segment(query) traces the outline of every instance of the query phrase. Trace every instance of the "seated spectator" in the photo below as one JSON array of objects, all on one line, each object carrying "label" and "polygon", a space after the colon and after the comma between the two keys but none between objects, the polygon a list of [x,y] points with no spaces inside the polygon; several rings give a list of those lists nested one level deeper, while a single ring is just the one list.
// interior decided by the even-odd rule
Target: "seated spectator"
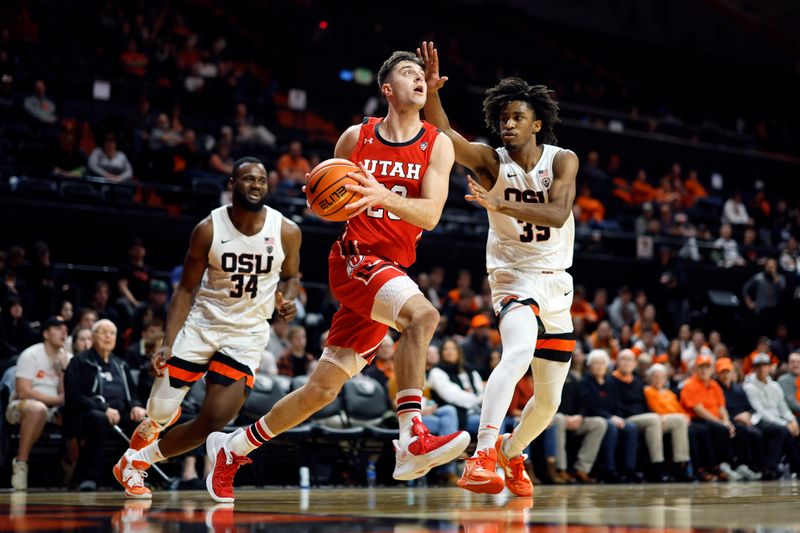
[{"label": "seated spectator", "polygon": [[592,192],[588,183],[581,186],[579,195],[575,200],[575,204],[579,206],[580,210],[580,215],[577,222],[586,224],[603,222],[605,215],[605,207],[600,201],[592,197]]},{"label": "seated spectator", "polygon": [[74,128],[65,128],[59,135],[59,146],[55,157],[53,173],[60,176],[76,178],[83,177],[86,170],[87,160],[86,156],[78,145]]},{"label": "seated spectator", "polygon": [[19,441],[17,453],[12,462],[11,484],[16,491],[26,491],[28,486],[28,460],[31,449],[40,436],[46,423],[61,423],[59,409],[64,404],[63,373],[69,362],[69,355],[64,347],[67,335],[67,328],[61,317],[55,316],[45,321],[42,332],[43,342],[32,345],[20,354],[16,366],[15,389],[5,414],[7,420],[10,424],[19,425]]},{"label": "seated spectator", "polygon": [[779,258],[779,266],[787,275],[800,276],[800,246],[798,246],[798,240],[794,237],[789,237],[789,239],[783,244]]},{"label": "seated spectator", "polygon": [[464,337],[468,334],[471,327],[471,323],[476,311],[476,298],[475,294],[471,289],[467,288],[459,293],[459,299],[455,305],[450,304],[447,315],[448,334]]},{"label": "seated spectator", "polygon": [[[125,353],[125,360],[132,370],[142,370],[146,372],[149,370],[150,364],[149,356],[153,354],[154,349],[147,349],[148,344],[158,349],[165,336],[165,321],[160,318],[153,318],[145,323],[138,340],[130,345]],[[149,395],[140,395],[140,397],[148,397]]]},{"label": "seated spectator", "polygon": [[715,367],[717,379],[723,390],[728,411],[737,434],[737,457],[740,463],[736,470],[745,480],[774,479],[778,477],[778,466],[783,449],[784,436],[782,431],[776,426],[760,429],[755,426],[754,411],[741,384],[737,382],[737,374],[730,358],[721,358],[716,361]]},{"label": "seated spectator", "polygon": [[698,172],[695,170],[691,170],[683,184],[685,190],[684,201],[684,207],[691,207],[700,199],[708,197],[708,194],[705,188],[700,181]]},{"label": "seated spectator", "polygon": [[117,301],[118,306],[126,312],[126,320],[130,319],[136,310],[146,298],[149,292],[151,280],[155,277],[152,268],[145,263],[146,249],[141,238],[135,238],[130,245],[128,252],[128,259],[119,267],[119,277],[117,285],[120,297]]},{"label": "seated spectator", "polygon": [[688,461],[688,424],[682,422],[681,418],[661,419],[658,414],[649,411],[644,393],[644,385],[640,377],[634,373],[636,366],[636,357],[631,350],[626,349],[619,352],[616,362],[616,369],[613,371],[611,381],[617,392],[619,403],[614,414],[624,419],[626,424],[633,424],[645,438],[651,462],[651,469],[650,476],[653,481],[662,482],[668,480],[664,466],[663,431],[673,432],[673,437],[680,441],[680,446],[673,450],[675,463]]},{"label": "seated spectator", "polygon": [[[106,319],[110,320],[116,324],[121,324],[119,313],[114,308],[109,305],[110,291],[110,287],[108,283],[104,281],[98,281],[94,287],[91,303],[91,310],[95,311],[96,316],[94,322],[98,319]],[[92,323],[87,326],[91,327]]]},{"label": "seated spectator", "polygon": [[667,387],[668,383],[668,368],[661,364],[653,364],[646,373],[648,385],[644,389],[644,395],[649,409],[660,417],[664,431],[671,434],[674,478],[680,481],[692,481],[687,469],[690,458],[689,433],[690,418],[681,405],[675,393]]},{"label": "seated spectator", "polygon": [[18,354],[30,346],[37,342],[37,334],[24,316],[22,303],[18,296],[14,295],[8,298],[3,304],[0,310],[0,326],[3,330],[4,339],[13,355]]},{"label": "seated spectator", "polygon": [[31,117],[41,124],[53,125],[57,122],[58,118],[56,114],[56,105],[46,96],[46,86],[43,80],[36,80],[34,86],[34,93],[26,98],[24,102],[24,108]]},{"label": "seated spectator", "polygon": [[765,354],[770,357],[771,365],[771,373],[774,373],[780,361],[770,351],[771,340],[767,337],[759,337],[756,348],[742,360],[742,374],[746,376],[752,372],[754,368],[754,360],[761,354]]},{"label": "seated spectator", "polygon": [[305,183],[305,176],[311,169],[309,162],[302,154],[302,146],[300,142],[294,141],[289,146],[288,152],[283,154],[278,160],[276,167],[282,182],[294,186],[299,186]]},{"label": "seated spectator", "polygon": [[708,356],[713,360],[713,353],[706,343],[705,335],[701,329],[695,329],[691,335],[691,342],[682,349],[680,358],[683,367],[690,370],[694,367],[696,359],[701,356]]},{"label": "seated spectator", "polygon": [[381,342],[377,350],[372,364],[366,367],[363,371],[364,374],[379,382],[385,390],[383,391],[388,391],[388,381],[394,377],[394,358],[395,344],[393,339],[387,334]]},{"label": "seated spectator", "polygon": [[618,290],[618,295],[611,304],[608,309],[610,324],[617,332],[625,323],[631,326],[640,319],[636,305],[632,300],[632,293],[629,287],[623,286]]},{"label": "seated spectator", "polygon": [[770,376],[771,358],[766,354],[760,354],[753,360],[754,372],[745,378],[744,389],[748,399],[754,410],[754,424],[763,431],[776,430],[783,432],[784,437],[783,450],[792,472],[796,474],[800,473],[800,425],[790,409],[784,397],[783,389]]},{"label": "seated spectator", "polygon": [[794,350],[794,345],[792,341],[789,337],[789,331],[787,325],[783,323],[779,323],[775,329],[776,333],[770,344],[770,352],[780,361],[781,369],[786,369],[789,357],[789,356]]},{"label": "seated spectator", "polygon": [[[608,373],[610,358],[605,351],[597,349],[589,353],[587,360],[589,372],[584,375],[579,385],[579,400],[584,409],[585,416],[604,418],[608,424],[602,445],[604,478],[607,482],[637,481],[639,477],[636,471],[636,461],[638,442],[638,432],[634,423],[628,423],[618,415],[620,399],[616,387],[609,378]],[[621,473],[617,471],[616,460],[618,450],[624,462]]]},{"label": "seated spectator", "polygon": [[486,315],[481,313],[474,316],[471,321],[470,326],[470,332],[466,339],[461,343],[461,350],[463,351],[465,367],[470,371],[477,371],[483,380],[487,380],[490,374],[489,363],[489,359],[493,348],[490,339],[490,328],[491,324],[490,320]]},{"label": "seated spectator", "polygon": [[[581,376],[579,372],[572,370],[567,375],[562,391],[561,402],[553,421],[556,434],[556,467],[561,474],[583,484],[596,484],[596,479],[590,476],[601,447],[607,428],[606,420],[598,416],[584,416],[579,396],[579,383]],[[577,436],[582,437],[577,456],[572,470],[568,473],[567,454],[567,430]],[[573,356],[573,369],[576,358]]]},{"label": "seated spectator", "polygon": [[105,461],[106,440],[114,433],[113,427],[118,425],[129,434],[143,419],[145,414],[127,364],[112,353],[116,343],[117,328],[110,320],[103,319],[93,324],[93,348],[75,356],[68,366],[65,377],[66,410],[69,418],[76,426],[72,431],[82,445],[76,475],[80,480],[79,491],[94,491],[103,477]]},{"label": "seated spectator", "polygon": [[598,321],[607,319],[608,315],[608,291],[604,288],[597,288],[594,293],[594,297],[591,304],[594,311],[597,316]]},{"label": "seated spectator", "polygon": [[744,260],[739,253],[739,246],[736,240],[732,239],[732,227],[728,224],[723,224],[720,228],[720,237],[713,242],[713,246],[717,251],[717,264],[722,267],[726,268],[730,268],[734,266],[741,266],[745,264]]},{"label": "seated spectator", "polygon": [[752,220],[748,214],[747,210],[742,201],[741,193],[737,191],[732,198],[729,199],[724,203],[721,221],[723,225],[744,225],[752,223]]},{"label": "seated spectator", "polygon": [[800,420],[800,352],[794,352],[788,356],[788,372],[780,376],[777,381],[783,390],[785,399],[790,409],[798,420]]},{"label": "seated spectator", "polygon": [[598,324],[596,331],[590,335],[589,342],[593,351],[599,349],[606,351],[612,360],[615,360],[619,349],[619,342],[614,336],[608,321],[603,321]]},{"label": "seated spectator", "polygon": [[266,348],[270,353],[282,355],[289,349],[289,337],[290,325],[276,314],[275,318],[271,322],[271,332],[269,341]]},{"label": "seated spectator", "polygon": [[236,131],[236,142],[240,144],[249,143],[274,148],[276,143],[276,136],[263,125],[255,123],[253,117],[249,115],[246,104],[240,102],[236,105],[233,123]]},{"label": "seated spectator", "polygon": [[479,425],[483,388],[483,382],[479,374],[474,371],[469,371],[465,368],[463,352],[457,342],[451,338],[447,338],[440,348],[440,361],[438,365],[430,370],[428,374],[428,381],[432,399],[439,405],[453,405],[457,411],[460,429],[466,430],[475,436]]},{"label": "seated spectator", "polygon": [[138,341],[146,324],[155,320],[166,323],[167,315],[168,286],[166,282],[158,279],[152,279],[150,282],[150,289],[148,294],[147,301],[138,307],[135,312],[131,323],[132,329],[132,341]]},{"label": "seated spectator", "polygon": [[469,310],[476,313],[479,308],[479,301],[471,287],[472,283],[472,276],[469,270],[460,270],[456,280],[456,287],[446,292],[448,300],[451,305],[457,305],[468,293],[473,299]]},{"label": "seated spectator", "polygon": [[713,445],[705,447],[703,457],[698,458],[698,474],[701,480],[711,480],[718,476],[722,480],[737,480],[741,477],[729,466],[733,456],[732,441],[737,434],[726,407],[725,396],[719,383],[712,379],[713,371],[713,359],[707,355],[699,355],[695,361],[693,376],[686,380],[680,394],[681,405],[692,418],[693,424],[699,433],[698,443],[713,443]]},{"label": "seated spectator", "polygon": [[135,39],[129,39],[126,49],[120,56],[120,61],[125,70],[132,75],[140,78],[145,76],[147,72],[148,60],[147,56],[139,51],[137,44]]},{"label": "seated spectator", "polygon": [[155,124],[149,135],[149,147],[152,152],[158,152],[164,150],[171,150],[180,144],[182,140],[182,136],[180,132],[173,130],[170,124],[169,115],[162,113],[156,117]]},{"label": "seated spectator", "polygon": [[644,331],[651,332],[653,339],[653,344],[657,352],[660,353],[666,350],[669,341],[656,320],[656,309],[654,305],[649,304],[645,306],[640,319],[633,325],[632,332],[634,338],[642,338]]},{"label": "seated spectator", "polygon": [[78,327],[76,327],[71,336],[71,342],[64,346],[69,349],[70,357],[83,352],[91,348],[92,344],[92,335],[91,328]]},{"label": "seated spectator", "polygon": [[88,160],[88,169],[93,175],[101,177],[114,182],[120,182],[132,179],[133,175],[133,170],[125,154],[121,151],[117,150],[116,137],[113,133],[108,133],[105,138],[103,148],[97,147],[91,153]]},{"label": "seated spectator", "polygon": [[575,286],[574,291],[573,300],[570,311],[573,318],[578,317],[584,320],[591,329],[598,321],[597,314],[592,306],[586,301],[586,289],[582,286]]},{"label": "seated spectator", "polygon": [[[640,205],[654,201],[656,197],[656,189],[649,183],[645,169],[638,169],[636,177],[631,187],[631,200],[634,205]],[[652,212],[652,203],[650,206]]]},{"label": "seated spectator", "polygon": [[208,165],[210,170],[226,178],[232,175],[234,159],[231,155],[231,147],[229,142],[225,141],[219,141],[209,156]]},{"label": "seated spectator", "polygon": [[312,372],[317,360],[314,356],[307,351],[307,337],[305,328],[301,326],[292,326],[289,330],[288,337],[289,347],[277,361],[278,373],[290,377],[308,375]]}]

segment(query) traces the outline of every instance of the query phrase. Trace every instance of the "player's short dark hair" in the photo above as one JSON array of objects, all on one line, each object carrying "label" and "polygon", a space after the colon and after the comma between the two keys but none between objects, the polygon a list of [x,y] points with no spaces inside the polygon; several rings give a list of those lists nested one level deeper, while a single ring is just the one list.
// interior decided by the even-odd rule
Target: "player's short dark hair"
[{"label": "player's short dark hair", "polygon": [[263,166],[263,163],[257,158],[251,156],[247,156],[239,159],[234,162],[233,167],[232,173],[232,177],[235,177],[237,172],[240,168],[246,164],[259,164]]},{"label": "player's short dark hair", "polygon": [[558,114],[559,108],[557,102],[552,99],[550,89],[543,85],[531,85],[518,77],[510,77],[502,80],[496,85],[486,91],[486,97],[483,103],[483,107],[486,126],[494,133],[499,134],[499,116],[504,106],[513,101],[522,101],[528,103],[534,111],[535,119],[542,121],[542,128],[536,137],[538,143],[555,144],[557,139],[553,131],[555,124],[559,122]]},{"label": "player's short dark hair", "polygon": [[377,80],[379,88],[383,86],[392,70],[397,64],[403,61],[409,61],[418,65],[424,69],[424,63],[422,59],[412,52],[404,51],[394,51],[391,55],[382,65],[378,71]]}]

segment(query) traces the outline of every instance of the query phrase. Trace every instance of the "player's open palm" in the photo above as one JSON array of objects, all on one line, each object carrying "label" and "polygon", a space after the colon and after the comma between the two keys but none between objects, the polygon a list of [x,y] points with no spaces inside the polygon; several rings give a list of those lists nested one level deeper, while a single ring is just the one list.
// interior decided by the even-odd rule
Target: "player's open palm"
[{"label": "player's open palm", "polygon": [[417,49],[417,55],[423,59],[424,65],[425,77],[429,92],[434,91],[438,91],[445,83],[449,78],[445,76],[440,76],[438,52],[433,42],[429,42],[423,41],[422,46]]},{"label": "player's open palm", "polygon": [[465,194],[465,199],[476,203],[488,210],[496,211],[498,208],[496,198],[489,196],[488,191],[471,176],[467,175],[469,194]]}]

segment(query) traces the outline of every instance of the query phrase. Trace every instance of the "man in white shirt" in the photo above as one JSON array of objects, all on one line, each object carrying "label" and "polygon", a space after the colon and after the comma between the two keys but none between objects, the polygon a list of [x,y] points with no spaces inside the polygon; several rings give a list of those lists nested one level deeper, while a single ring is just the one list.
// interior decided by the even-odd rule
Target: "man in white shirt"
[{"label": "man in white shirt", "polygon": [[28,458],[33,445],[41,434],[46,423],[54,422],[59,408],[64,403],[63,372],[69,361],[69,356],[64,346],[67,336],[67,326],[61,317],[51,317],[44,323],[42,332],[43,342],[29,347],[19,356],[16,369],[15,390],[5,414],[9,424],[20,424],[18,452],[12,463],[12,486],[19,491],[27,491]]}]

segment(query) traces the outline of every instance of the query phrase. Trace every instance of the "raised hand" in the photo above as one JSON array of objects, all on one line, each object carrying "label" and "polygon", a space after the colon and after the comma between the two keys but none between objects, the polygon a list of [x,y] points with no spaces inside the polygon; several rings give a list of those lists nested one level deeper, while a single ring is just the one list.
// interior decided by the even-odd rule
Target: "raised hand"
[{"label": "raised hand", "polygon": [[498,208],[498,198],[488,197],[488,191],[471,176],[467,175],[469,194],[465,195],[465,200],[476,202],[487,210],[496,211]]},{"label": "raised hand", "polygon": [[423,59],[425,65],[424,69],[426,82],[429,92],[438,91],[445,83],[449,79],[446,76],[442,77],[439,72],[439,64],[438,51],[432,41],[430,42],[423,41],[422,46],[416,50],[417,55]]}]

